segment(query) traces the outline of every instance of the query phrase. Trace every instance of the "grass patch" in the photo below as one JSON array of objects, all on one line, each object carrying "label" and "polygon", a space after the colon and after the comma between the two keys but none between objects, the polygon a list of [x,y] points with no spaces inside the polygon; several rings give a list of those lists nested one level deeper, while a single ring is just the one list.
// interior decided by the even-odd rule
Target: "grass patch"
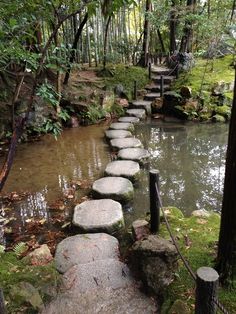
[{"label": "grass patch", "polygon": [[[205,266],[214,267],[216,255],[216,246],[218,239],[220,223],[220,216],[214,212],[209,218],[184,217],[178,209],[174,208],[168,208],[168,216],[172,230],[178,241],[181,251],[189,263],[194,272],[200,267]],[[187,271],[182,262],[179,262],[179,267],[173,283],[168,288],[165,296],[165,300],[162,313],[168,313],[171,306],[176,300],[180,300],[187,304],[191,313],[194,313],[195,293],[194,289],[195,287],[194,283]],[[236,313],[236,289],[226,289],[220,288],[219,293],[219,299],[228,311],[230,313]],[[164,224],[161,224],[161,228],[160,232],[162,236],[169,239],[169,234]]]}]

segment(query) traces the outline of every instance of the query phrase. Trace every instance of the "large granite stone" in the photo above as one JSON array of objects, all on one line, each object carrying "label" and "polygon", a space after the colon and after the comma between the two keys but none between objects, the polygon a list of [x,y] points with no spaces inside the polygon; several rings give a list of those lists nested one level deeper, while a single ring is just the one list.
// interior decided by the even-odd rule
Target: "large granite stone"
[{"label": "large granite stone", "polygon": [[127,130],[131,132],[135,131],[134,130],[134,127],[132,123],[122,122],[115,122],[117,123],[112,123],[109,128],[111,129],[118,130]]},{"label": "large granite stone", "polygon": [[144,109],[149,116],[151,113],[151,101],[141,100],[136,100],[138,101],[133,101],[130,106],[130,108],[139,109]]},{"label": "large granite stone", "polygon": [[113,149],[118,150],[126,148],[142,148],[142,144],[140,140],[136,138],[130,137],[131,138],[117,139],[112,139],[110,142],[111,145]]},{"label": "large granite stone", "polygon": [[120,117],[118,120],[118,122],[131,123],[137,123],[141,120],[139,118],[130,116],[123,116],[125,117]]},{"label": "large granite stone", "polygon": [[121,138],[131,137],[132,135],[132,133],[126,130],[109,130],[105,131],[105,134],[108,139],[112,139]]},{"label": "large granite stone", "polygon": [[146,117],[146,113],[144,109],[128,109],[126,112],[128,115],[136,117],[140,119],[145,119]]},{"label": "large granite stone", "polygon": [[149,152],[146,150],[142,148],[124,148],[126,149],[121,149],[118,153],[118,158],[120,159],[127,160],[131,160],[136,161],[143,164],[144,163],[147,161],[150,156]]},{"label": "large granite stone", "polygon": [[133,198],[134,192],[133,184],[128,179],[120,177],[107,177],[96,180],[93,184],[92,189],[92,191],[95,197],[100,198],[109,198],[118,201],[123,202],[127,202],[131,200]]},{"label": "large granite stone", "polygon": [[92,200],[84,202],[76,206],[74,211],[73,220],[73,224],[78,227],[81,231],[86,232],[100,232],[113,233],[124,227],[124,220],[122,208],[121,204],[117,202],[110,199],[104,199],[100,200]]},{"label": "large granite stone", "polygon": [[138,163],[130,160],[119,160],[111,162],[106,166],[105,172],[105,175],[109,176],[113,176],[124,177],[132,181],[134,181],[138,179],[138,176],[140,172],[140,167]]},{"label": "large granite stone", "polygon": [[89,263],[95,260],[101,260],[111,258],[118,258],[119,254],[118,244],[118,240],[116,238],[104,233],[97,233],[95,234],[86,234],[69,237],[60,242],[57,247],[55,255],[55,261],[56,267],[59,272],[64,273],[68,270],[74,265],[83,264]]}]

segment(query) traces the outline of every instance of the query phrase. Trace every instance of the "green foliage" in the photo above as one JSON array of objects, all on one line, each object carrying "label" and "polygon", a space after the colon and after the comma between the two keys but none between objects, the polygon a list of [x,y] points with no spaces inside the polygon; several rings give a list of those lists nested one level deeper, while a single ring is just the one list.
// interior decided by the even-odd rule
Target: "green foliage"
[{"label": "green foliage", "polygon": [[60,95],[56,92],[53,86],[47,83],[43,83],[43,84],[39,86],[37,90],[36,95],[41,97],[43,100],[51,105],[55,108],[59,105],[58,100]]},{"label": "green foliage", "polygon": [[14,246],[13,251],[16,255],[18,257],[20,257],[22,254],[23,253],[28,249],[28,247],[24,242],[20,242],[18,243]]},{"label": "green foliage", "polygon": [[88,106],[88,110],[82,114],[82,118],[88,121],[93,124],[98,122],[101,119],[105,117],[106,113],[106,111],[100,106],[96,104],[92,104]]},{"label": "green foliage", "polygon": [[123,107],[115,103],[109,108],[108,108],[107,112],[117,117],[123,116],[125,113],[125,111]]}]

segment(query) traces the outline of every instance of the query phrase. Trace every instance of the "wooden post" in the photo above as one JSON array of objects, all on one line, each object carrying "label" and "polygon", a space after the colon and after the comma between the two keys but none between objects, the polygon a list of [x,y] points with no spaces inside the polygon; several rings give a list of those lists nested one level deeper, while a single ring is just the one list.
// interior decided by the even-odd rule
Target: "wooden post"
[{"label": "wooden post", "polygon": [[155,233],[159,231],[160,219],[160,207],[158,195],[156,189],[156,183],[159,191],[159,173],[158,171],[153,169],[154,170],[150,170],[149,175],[149,185],[150,201],[150,205],[151,225],[151,232],[154,233]]},{"label": "wooden post", "polygon": [[218,297],[217,296],[217,292],[219,276],[217,272],[212,268],[208,267],[202,267],[197,270],[196,287],[195,313],[196,314],[215,314],[216,312],[216,305],[214,301],[214,298]]},{"label": "wooden post", "polygon": [[162,64],[162,51],[159,55],[159,64]]},{"label": "wooden post", "polygon": [[160,82],[160,97],[163,97],[164,91],[164,77],[165,76],[161,75]]},{"label": "wooden post", "polygon": [[180,78],[179,77],[179,64],[177,64],[176,67],[176,74],[175,72],[176,76],[176,79]]},{"label": "wooden post", "polygon": [[0,314],[5,314],[7,313],[6,310],[4,298],[3,291],[1,287],[0,289]]},{"label": "wooden post", "polygon": [[137,100],[137,82],[135,79],[134,84],[134,93],[133,91],[134,95],[133,93],[133,99],[136,100]]},{"label": "wooden post", "polygon": [[149,78],[151,81],[151,65],[150,61],[148,65],[149,73]]}]

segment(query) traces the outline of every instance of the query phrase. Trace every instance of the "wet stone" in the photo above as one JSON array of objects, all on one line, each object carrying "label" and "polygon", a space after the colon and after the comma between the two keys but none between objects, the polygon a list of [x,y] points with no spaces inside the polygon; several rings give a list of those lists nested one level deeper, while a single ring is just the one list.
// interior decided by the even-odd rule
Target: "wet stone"
[{"label": "wet stone", "polygon": [[93,184],[92,189],[92,191],[95,197],[100,198],[109,198],[118,201],[123,202],[127,202],[129,201],[133,198],[134,190],[132,183],[128,179],[120,177],[107,177],[96,180]]},{"label": "wet stone", "polygon": [[139,109],[143,109],[147,112],[146,113],[150,115],[151,113],[151,101],[139,100],[135,101],[133,101],[131,105],[131,108]]},{"label": "wet stone", "polygon": [[138,176],[140,172],[140,167],[138,163],[130,160],[118,160],[116,161],[110,162],[107,166],[105,170],[105,175],[110,176],[118,176],[127,178],[133,181],[137,180]]},{"label": "wet stone", "polygon": [[122,122],[124,123],[120,122],[116,122],[118,123],[112,123],[109,128],[111,129],[118,130],[127,130],[131,132],[134,131],[134,127],[132,123],[128,123]]},{"label": "wet stone", "polygon": [[133,123],[137,123],[141,120],[139,118],[130,116],[126,116],[124,117],[120,117],[118,120],[118,122]]},{"label": "wet stone", "polygon": [[144,109],[128,109],[126,112],[128,115],[136,117],[140,119],[145,119],[146,117],[146,113]]},{"label": "wet stone", "polygon": [[142,144],[140,140],[136,138],[130,137],[131,138],[117,139],[112,139],[110,142],[111,145],[113,149],[118,149],[118,150],[126,148],[142,148]]},{"label": "wet stone", "polygon": [[128,131],[124,130],[108,130],[104,132],[106,133],[105,134],[108,139],[112,139],[121,138],[131,137],[132,135],[132,133]]},{"label": "wet stone", "polygon": [[124,227],[124,219],[123,215],[122,206],[117,202],[110,199],[103,199],[101,200],[93,200],[84,202],[76,206],[74,211],[73,220],[73,224],[78,227],[81,231],[86,232],[102,232],[111,233],[115,232]]},{"label": "wet stone", "polygon": [[85,234],[68,237],[58,244],[55,255],[55,260],[56,268],[59,272],[64,273],[68,270],[73,266],[76,265],[89,263],[95,260],[101,260],[110,258],[113,259],[117,259],[119,255],[118,240],[114,237],[104,233],[97,233],[93,234]]},{"label": "wet stone", "polygon": [[146,150],[142,148],[124,148],[126,149],[121,149],[118,153],[118,159],[129,160],[137,161],[137,162],[141,163],[145,163],[148,159],[150,156],[149,152]]}]

